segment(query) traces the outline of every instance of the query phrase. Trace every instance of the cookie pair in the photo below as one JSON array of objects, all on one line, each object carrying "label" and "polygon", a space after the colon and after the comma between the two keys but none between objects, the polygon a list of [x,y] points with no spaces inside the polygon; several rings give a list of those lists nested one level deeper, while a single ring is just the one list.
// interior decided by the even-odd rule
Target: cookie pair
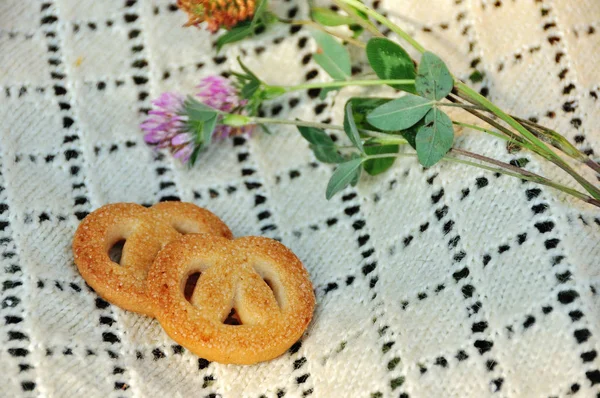
[{"label": "cookie pair", "polygon": [[[250,364],[275,358],[287,350],[302,334],[311,320],[315,302],[312,286],[307,272],[298,258],[288,249],[277,241],[262,237],[245,237],[234,239],[228,227],[213,213],[189,203],[177,202],[163,202],[149,208],[129,203],[120,203],[107,205],[93,212],[84,219],[76,231],[73,243],[75,262],[85,280],[100,296],[124,309],[155,317],[171,338],[197,355],[210,360],[225,363]],[[109,251],[117,242],[125,240],[120,265],[109,258]]]}]

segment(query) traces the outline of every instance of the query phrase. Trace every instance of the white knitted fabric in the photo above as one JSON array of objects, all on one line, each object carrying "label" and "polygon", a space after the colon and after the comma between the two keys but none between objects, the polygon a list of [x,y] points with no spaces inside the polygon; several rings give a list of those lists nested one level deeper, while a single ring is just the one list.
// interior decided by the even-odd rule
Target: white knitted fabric
[{"label": "white knitted fabric", "polygon": [[[392,170],[326,201],[324,191],[333,168],[316,162],[306,143],[293,128],[273,128],[274,136],[258,133],[250,139],[232,139],[213,145],[191,171],[165,154],[156,154],[144,144],[139,126],[152,99],[167,89],[191,93],[202,77],[235,68],[237,55],[269,83],[288,84],[329,79],[309,57],[316,47],[307,30],[280,25],[259,36],[215,54],[210,33],[182,26],[187,17],[166,0],[0,0],[0,368],[2,397],[388,397],[600,397],[600,211],[533,184],[456,164],[441,164],[426,171],[411,159],[398,161]],[[302,259],[315,285],[318,306],[305,337],[280,358],[254,366],[221,365],[198,358],[169,339],[156,321],[109,305],[88,288],[74,266],[70,243],[80,219],[105,203],[125,201],[149,204],[177,198],[204,206],[222,217],[236,235],[262,235],[279,239]],[[442,56],[459,78],[466,79],[477,69],[486,75],[475,87],[512,113],[533,118],[563,133],[586,152],[600,154],[600,2],[596,0],[388,0],[375,3],[428,48]],[[340,124],[345,98],[370,92],[347,89],[320,102],[316,92],[299,92],[265,106],[266,115]],[[509,161],[523,157],[532,160],[526,167],[565,182],[570,180],[527,153],[508,154],[502,142],[476,132],[458,133],[457,145]],[[305,19],[308,5],[303,1],[277,1],[279,13]]]}]

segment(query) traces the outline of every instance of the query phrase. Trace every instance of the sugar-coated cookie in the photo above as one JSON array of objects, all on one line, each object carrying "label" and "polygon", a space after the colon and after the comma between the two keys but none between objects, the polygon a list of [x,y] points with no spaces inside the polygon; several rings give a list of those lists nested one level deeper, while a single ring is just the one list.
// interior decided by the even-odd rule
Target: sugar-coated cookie
[{"label": "sugar-coated cookie", "polygon": [[[89,214],[80,224],[75,234],[72,246],[76,265],[84,279],[100,296],[124,309],[147,315],[153,316],[153,303],[147,296],[145,280],[149,269],[159,251],[168,243],[180,237],[184,233],[214,233],[227,238],[233,237],[230,230],[217,216],[206,210],[189,203],[175,202],[164,202],[148,208],[132,203],[118,203],[106,205]],[[118,242],[125,240],[119,265],[109,258],[109,250]]]},{"label": "sugar-coated cookie", "polygon": [[[147,277],[148,292],[155,304],[155,316],[171,338],[197,355],[212,361],[224,363],[251,364],[272,359],[282,354],[300,338],[311,320],[315,304],[313,289],[308,273],[298,258],[285,246],[274,240],[261,237],[245,237],[232,240],[213,235],[187,235],[167,245],[158,255]],[[198,272],[200,276],[189,300],[183,295],[188,277]],[[234,309],[240,325],[232,325],[225,322]]]}]

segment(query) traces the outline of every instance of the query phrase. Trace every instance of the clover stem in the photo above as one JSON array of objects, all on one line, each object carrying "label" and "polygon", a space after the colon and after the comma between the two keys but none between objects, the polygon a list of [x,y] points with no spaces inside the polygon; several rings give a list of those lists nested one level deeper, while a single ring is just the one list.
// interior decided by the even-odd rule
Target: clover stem
[{"label": "clover stem", "polygon": [[[440,160],[458,163],[509,176],[551,187],[600,208],[600,201],[583,193],[576,190],[554,182],[536,174],[497,160],[459,149],[454,148],[448,153],[473,158],[482,162],[493,164],[495,167],[490,166],[476,162],[457,158],[457,157],[446,155]],[[373,159],[393,158],[404,157],[417,157],[417,153],[403,153],[399,154],[389,154],[373,155],[365,157],[366,160]]]},{"label": "clover stem", "polygon": [[600,207],[600,201],[583,193],[576,190],[554,182],[538,175],[526,175],[505,170],[506,169],[492,167],[469,161],[449,156],[445,156],[442,160],[450,161],[476,167],[490,171],[495,172],[514,177],[533,182],[543,185],[548,186],[563,192],[592,205]]},{"label": "clover stem", "polygon": [[455,86],[460,94],[463,94],[467,97],[473,100],[490,111],[499,118],[505,122],[542,151],[553,157],[557,157],[557,155],[552,151],[540,140],[536,137],[528,130],[518,122],[486,98],[462,82],[458,81]]},{"label": "clover stem", "polygon": [[358,0],[339,0],[342,2],[361,11],[370,16],[388,28],[410,44],[412,46],[420,53],[425,52],[425,48],[408,34],[403,30],[387,18],[374,10],[368,7]]},{"label": "clover stem", "polygon": [[600,190],[575,171],[568,163],[553,151],[543,142],[539,139],[526,128],[509,115],[507,114],[486,98],[461,82],[456,82],[455,86],[460,94],[463,94],[477,102],[488,109],[494,114],[513,128],[540,150],[541,153],[547,155],[547,159],[551,161],[570,175],[596,199],[600,199]]},{"label": "clover stem", "polygon": [[511,139],[505,135],[483,127],[477,125],[465,123],[453,120],[452,123],[455,125],[475,130],[479,131],[484,132],[498,138],[508,141]]},{"label": "clover stem", "polygon": [[391,143],[402,142],[406,142],[406,140],[396,135],[367,130],[361,129],[358,131],[370,137],[373,137],[386,142]]},{"label": "clover stem", "polygon": [[344,0],[333,0],[334,3],[347,13],[350,18],[354,20],[357,24],[361,26],[370,32],[374,35],[380,37],[385,37],[371,22],[363,19],[359,16],[355,14],[351,8],[346,5]]},{"label": "clover stem", "polygon": [[451,153],[468,157],[481,161],[495,165],[513,172],[532,177],[544,178],[534,173],[501,161],[481,155],[472,152],[457,148],[452,148],[450,151]]},{"label": "clover stem", "polygon": [[[385,138],[374,138],[372,141],[381,145],[404,145],[408,144],[408,141],[402,138],[389,139]],[[365,145],[368,146],[370,145]]]},{"label": "clover stem", "polygon": [[[408,145],[408,141],[403,139],[391,140],[383,140],[375,138],[371,141],[367,142],[363,142],[363,147],[367,148],[370,147],[379,147],[385,145]],[[352,145],[337,145],[336,148],[343,150],[356,150],[356,146]]]},{"label": "clover stem", "polygon": [[[340,131],[344,131],[343,126],[298,120],[293,120],[259,117],[248,117],[249,124],[267,124],[290,125],[332,130]],[[406,140],[398,136],[369,130],[359,129],[360,132],[366,136],[376,138],[391,143],[392,141],[396,144],[404,143]]]},{"label": "clover stem", "polygon": [[[600,173],[600,164],[591,159],[580,151],[570,143],[567,139],[557,132],[551,129],[526,119],[521,118],[513,115],[509,115],[534,135],[542,141],[549,144],[555,148],[558,149],[573,159],[584,164],[597,173]],[[456,89],[452,91],[462,99],[478,107],[478,102],[470,98],[460,94]],[[486,116],[473,112],[465,108],[469,112],[493,125]],[[553,160],[541,154],[539,151],[534,151],[548,160]],[[492,113],[489,109],[481,108],[481,110]],[[451,97],[447,97],[450,101],[457,102]],[[532,151],[533,149],[528,147]]]},{"label": "clover stem", "polygon": [[298,120],[291,120],[271,118],[259,117],[249,117],[251,123],[256,124],[268,124],[291,125],[309,127],[321,129],[338,130],[342,131],[344,130],[342,126],[333,125],[324,123],[311,122]]},{"label": "clover stem", "polygon": [[[574,159],[591,167],[595,172],[600,172],[600,166],[586,155],[580,151],[564,137],[555,131],[551,129],[528,120],[513,116],[513,118],[519,122],[539,138],[553,146]],[[587,163],[591,160],[591,164]]]},{"label": "clover stem", "polygon": [[439,106],[450,107],[456,107],[461,108],[467,110],[467,109],[480,110],[484,110],[486,109],[476,105],[472,105],[460,103],[446,102],[438,102],[435,104]]},{"label": "clover stem", "polygon": [[[516,135],[511,131],[494,120],[487,116],[482,114],[474,109],[469,108],[465,108],[465,110],[489,124],[513,139],[521,138]],[[459,99],[452,95],[450,95],[446,98],[453,103],[462,104]],[[463,99],[466,101],[468,99]],[[462,97],[458,97],[462,99]],[[468,101],[472,103],[474,102]]]},{"label": "clover stem", "polygon": [[588,158],[584,162],[586,165],[597,173],[600,173],[600,164],[599,164],[593,160]]},{"label": "clover stem", "polygon": [[[555,148],[560,150],[577,161],[584,162],[588,158],[579,151],[564,138],[556,132],[543,126],[539,125],[528,120],[511,115],[509,115],[534,135],[542,141],[551,145]],[[456,89],[452,92],[461,99],[477,106],[478,102],[466,96],[461,94]],[[470,111],[466,107],[465,109],[469,112],[487,122],[491,125],[498,128],[490,119],[483,115]],[[552,160],[548,156],[541,153],[541,149],[534,152],[536,152],[548,160]],[[448,99],[455,103],[460,103],[450,95]],[[494,114],[488,109],[481,107],[480,110]],[[523,141],[521,138],[519,141],[522,145]],[[530,150],[534,150],[532,148],[528,147]],[[600,164],[598,167],[600,171]]]},{"label": "clover stem", "polygon": [[328,30],[321,25],[313,21],[309,20],[291,20],[283,19],[279,18],[278,21],[290,25],[299,25],[310,26],[314,28],[336,37],[344,41],[361,48],[365,48],[366,44],[359,40],[344,35],[333,31]]},{"label": "clover stem", "polygon": [[[510,130],[505,127],[491,118],[483,114],[478,111],[471,109],[467,108],[464,110],[470,113],[489,124],[490,126],[494,127],[512,139],[509,141],[513,141],[517,143],[517,145],[527,148],[538,154],[547,160],[547,156],[542,153],[536,148],[532,146],[521,137],[517,135]],[[454,103],[460,103],[459,100],[450,95],[446,98]]]},{"label": "clover stem", "polygon": [[350,86],[373,86],[390,84],[388,85],[414,85],[415,80],[409,79],[390,79],[386,80],[372,79],[366,80],[359,80],[337,81],[327,82],[307,83],[294,86],[269,86],[272,87],[280,87],[286,92],[290,92],[314,88],[334,88]]}]

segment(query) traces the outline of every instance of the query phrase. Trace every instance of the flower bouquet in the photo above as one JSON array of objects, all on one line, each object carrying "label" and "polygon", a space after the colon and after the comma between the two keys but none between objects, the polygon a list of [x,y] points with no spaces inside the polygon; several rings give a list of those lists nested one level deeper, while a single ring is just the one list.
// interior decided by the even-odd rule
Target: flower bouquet
[{"label": "flower bouquet", "polygon": [[[296,20],[284,19],[271,12],[267,1],[180,0],[177,5],[189,15],[188,25],[205,26],[212,32],[225,31],[216,42],[217,51],[226,45],[260,33],[274,24],[306,25],[312,28],[319,49],[312,57],[333,80],[326,82],[284,86],[267,84],[239,59],[240,71],[231,71],[230,78],[212,76],[202,79],[196,96],[186,98],[178,93],[164,93],[153,103],[155,108],[142,125],[147,143],[163,148],[170,147],[176,157],[192,166],[214,139],[241,134],[250,134],[258,125],[268,134],[270,124],[295,124],[319,161],[338,165],[327,186],[326,195],[328,199],[348,186],[357,184],[363,171],[372,175],[383,173],[399,158],[414,157],[424,167],[432,167],[441,161],[458,163],[518,178],[554,188],[594,206],[600,207],[600,188],[581,173],[582,166],[600,173],[600,165],[557,132],[537,123],[535,119],[526,119],[506,112],[453,74],[440,57],[426,49],[391,20],[359,0],[334,0],[331,8],[316,7],[311,1],[311,20]],[[291,120],[262,117],[260,111],[262,103],[299,90],[319,89],[322,98],[346,86],[386,86],[396,90],[394,97],[353,97],[345,104],[343,125],[318,123],[308,120]],[[568,186],[525,169],[529,160],[523,156],[509,163],[455,146],[455,129],[471,129],[504,141],[509,153],[527,151],[559,168],[572,178],[574,186]],[[372,72],[372,78],[354,77],[352,71],[353,61],[347,46],[353,46],[363,50]],[[481,121],[475,124],[450,116],[447,109],[458,108]],[[420,57],[416,62],[398,42],[385,37],[393,33],[412,47]],[[338,145],[326,131],[344,131],[351,145]],[[482,73],[476,72],[468,77],[475,82],[483,80]]]}]

